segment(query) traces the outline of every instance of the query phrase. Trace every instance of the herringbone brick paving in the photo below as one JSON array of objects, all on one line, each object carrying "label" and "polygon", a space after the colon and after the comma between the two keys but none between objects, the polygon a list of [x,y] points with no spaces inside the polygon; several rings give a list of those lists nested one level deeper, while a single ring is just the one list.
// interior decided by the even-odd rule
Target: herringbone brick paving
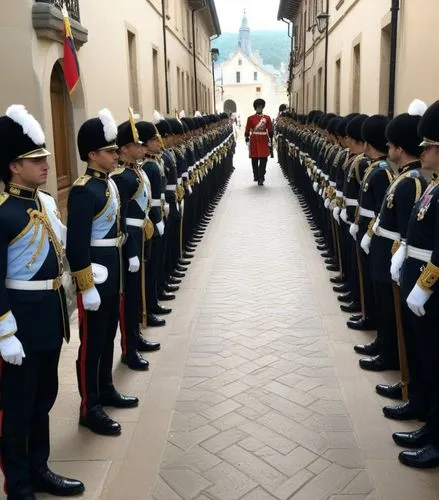
[{"label": "herringbone brick paving", "polygon": [[147,356],[151,365],[149,373],[132,373],[115,358],[115,383],[121,391],[141,397],[139,409],[110,411],[123,425],[122,437],[112,438],[99,437],[77,426],[79,402],[74,364],[78,341],[74,331],[71,343],[64,348],[60,369],[60,393],[52,414],[52,468],[85,481],[87,489],[83,500],[394,500],[438,500],[439,482],[438,471],[422,472],[407,469],[397,463],[398,448],[391,442],[392,431],[417,428],[417,423],[395,423],[382,418],[381,407],[388,402],[373,394],[376,383],[395,379],[396,373],[377,374],[361,372],[352,344],[369,339],[371,335],[349,332],[328,282],[328,276],[298,204],[274,160],[269,161],[266,186],[259,187],[252,183],[251,167],[242,141],[235,157],[236,170],[184,280],[165,328],[146,330],[150,338],[162,341],[162,350]]}]

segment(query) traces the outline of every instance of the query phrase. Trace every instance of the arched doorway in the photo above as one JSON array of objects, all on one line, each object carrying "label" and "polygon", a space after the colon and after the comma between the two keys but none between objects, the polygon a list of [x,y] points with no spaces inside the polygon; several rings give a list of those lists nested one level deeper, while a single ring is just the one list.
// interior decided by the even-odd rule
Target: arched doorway
[{"label": "arched doorway", "polygon": [[224,103],[224,112],[228,113],[228,115],[233,114],[231,113],[236,113],[237,109],[236,102],[230,99],[227,99]]},{"label": "arched doorway", "polygon": [[68,193],[72,184],[71,157],[69,134],[69,124],[72,123],[71,116],[72,115],[70,98],[64,81],[63,70],[58,62],[54,65],[51,76],[50,88],[52,119],[55,161],[57,178],[58,206],[61,213],[61,217],[64,222],[66,218]]}]

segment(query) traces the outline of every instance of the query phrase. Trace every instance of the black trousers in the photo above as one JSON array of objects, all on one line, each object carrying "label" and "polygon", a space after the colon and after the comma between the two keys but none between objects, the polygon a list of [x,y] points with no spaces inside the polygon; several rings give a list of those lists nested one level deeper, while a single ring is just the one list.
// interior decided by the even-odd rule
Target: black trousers
[{"label": "black trousers", "polygon": [[78,385],[81,398],[81,415],[86,416],[89,409],[99,404],[99,394],[113,391],[112,368],[113,364],[114,342],[119,319],[120,297],[119,292],[112,295],[101,295],[101,304],[98,311],[87,311],[83,308],[81,295],[78,295],[79,324],[80,346],[78,351],[77,370]]},{"label": "black trousers", "polygon": [[262,157],[264,158],[253,158],[251,159],[252,163],[253,173],[254,176],[254,180],[265,180],[266,169],[267,161],[267,157]]},{"label": "black trousers", "polygon": [[[121,335],[121,345],[122,353],[129,356],[134,354],[137,348],[139,333],[139,326],[140,318],[139,311],[141,311],[141,299],[142,295],[141,284],[142,273],[144,272],[144,263],[140,254],[139,259],[142,263],[139,271],[134,273],[129,271],[129,259],[124,245],[123,250],[124,284],[124,292],[120,302],[120,309],[119,320]],[[142,248],[143,243],[142,238],[142,228],[133,228],[139,233],[129,229],[130,238],[136,238],[138,241],[138,247]]]},{"label": "black trousers", "polygon": [[147,287],[147,310],[158,305],[158,289],[164,276],[163,267],[164,260],[163,257],[163,237],[156,235],[150,241],[150,257],[147,264],[147,281],[146,279]]},{"label": "black trousers", "polygon": [[396,316],[394,303],[392,283],[387,281],[382,281],[374,280],[373,284],[374,288],[375,302],[375,314],[377,330],[377,341],[379,345],[379,351],[382,356],[391,361],[397,361],[399,357],[396,326]]},{"label": "black trousers", "polygon": [[164,237],[164,277],[166,281],[175,268],[180,254],[180,230],[181,214],[177,209],[175,203],[170,205],[170,211],[166,223],[166,227]]},{"label": "black trousers", "polygon": [[46,466],[50,451],[49,426],[49,413],[56,399],[58,390],[58,365],[61,347],[37,352],[27,352],[22,365],[17,366],[1,361],[1,401],[2,417],[1,440],[1,455],[2,467],[6,482],[5,489],[9,495],[19,494],[31,490],[31,478],[37,477],[41,469]]}]

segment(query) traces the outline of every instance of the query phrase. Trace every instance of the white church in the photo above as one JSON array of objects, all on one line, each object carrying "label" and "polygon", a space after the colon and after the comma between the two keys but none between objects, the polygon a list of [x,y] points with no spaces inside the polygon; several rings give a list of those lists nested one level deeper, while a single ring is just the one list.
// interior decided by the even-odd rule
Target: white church
[{"label": "white church", "polygon": [[239,33],[239,38],[237,50],[229,56],[228,60],[216,66],[215,71],[216,105],[218,111],[225,111],[230,114],[234,112],[244,129],[247,117],[254,113],[253,102],[257,97],[266,100],[266,107],[264,113],[269,115],[273,118],[277,117],[279,105],[288,102],[286,87],[287,75],[284,64],[278,71],[271,65],[264,65],[262,58],[258,51],[252,51],[251,44],[251,34],[245,10]]}]

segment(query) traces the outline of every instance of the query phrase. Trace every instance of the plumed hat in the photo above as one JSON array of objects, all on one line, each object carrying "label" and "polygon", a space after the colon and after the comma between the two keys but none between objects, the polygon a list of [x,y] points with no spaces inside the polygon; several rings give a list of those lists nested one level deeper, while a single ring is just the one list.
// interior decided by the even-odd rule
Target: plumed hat
[{"label": "plumed hat", "polygon": [[40,124],[27,110],[23,105],[12,105],[6,111],[5,116],[0,117],[0,147],[2,152],[0,162],[0,178],[6,182],[10,179],[9,164],[17,159],[36,158],[46,157],[51,154],[45,148],[45,136]]},{"label": "plumed hat", "polygon": [[421,147],[430,145],[439,146],[439,101],[437,101],[427,108],[424,114],[419,123],[418,129],[418,133],[420,137],[422,137]]},{"label": "plumed hat", "polygon": [[386,135],[388,142],[393,144],[395,146],[400,147],[408,154],[412,156],[419,157],[422,150],[420,146],[422,139],[418,134],[418,127],[422,117],[427,109],[427,105],[422,101],[416,98],[410,105],[407,113],[402,113],[391,120],[386,129]]},{"label": "plumed hat", "polygon": [[117,125],[111,113],[108,109],[104,108],[99,113],[97,118],[90,119],[83,123],[78,132],[77,143],[80,156],[82,161],[87,161],[89,152],[104,150],[112,150],[117,149],[116,141],[118,132]]}]

